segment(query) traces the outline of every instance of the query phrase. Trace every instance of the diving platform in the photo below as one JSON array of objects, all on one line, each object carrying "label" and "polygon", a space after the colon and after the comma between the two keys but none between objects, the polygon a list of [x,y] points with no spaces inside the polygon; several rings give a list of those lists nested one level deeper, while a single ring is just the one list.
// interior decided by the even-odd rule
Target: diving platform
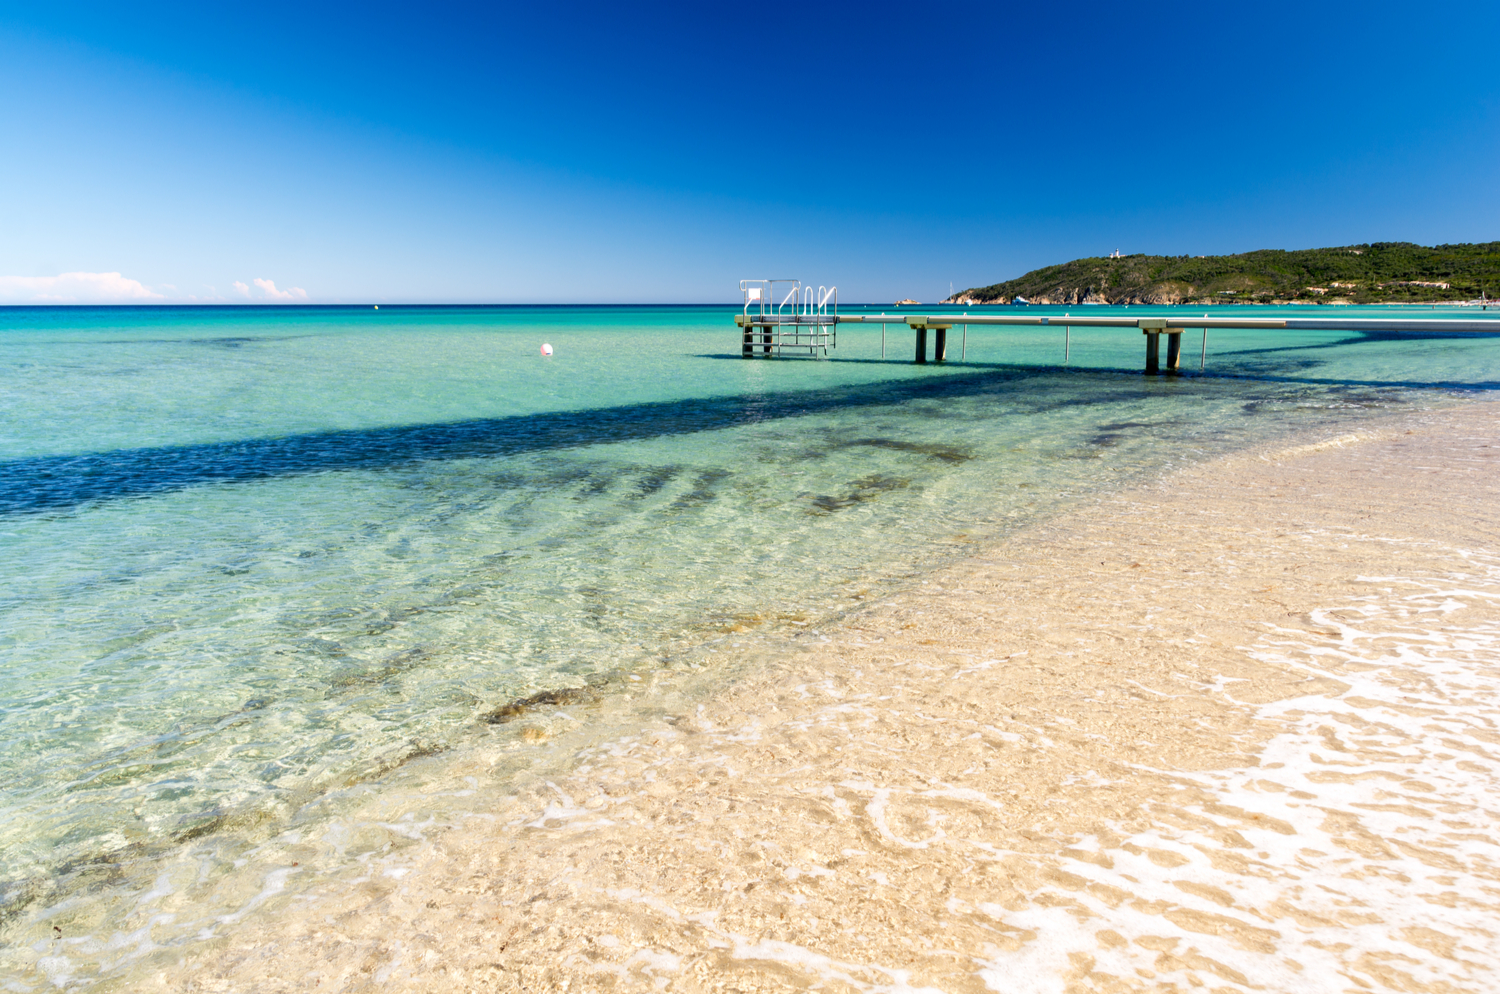
[{"label": "diving platform", "polygon": [[[795,280],[741,280],[745,308],[734,319],[741,330],[743,358],[770,358],[787,352],[826,356],[836,345],[839,324],[881,324],[883,358],[886,329],[892,325],[905,326],[914,336],[914,363],[927,364],[929,332],[932,340],[932,361],[941,363],[948,359],[948,336],[953,329],[961,328],[961,356],[965,355],[968,326],[1046,326],[1063,332],[1064,363],[1070,358],[1071,327],[1101,327],[1139,330],[1145,338],[1145,374],[1172,373],[1180,371],[1183,333],[1202,331],[1201,370],[1205,364],[1209,329],[1265,329],[1379,332],[1391,334],[1500,334],[1500,319],[1257,317],[1077,315],[979,315],[839,314],[836,287],[814,289]],[[1161,337],[1166,337],[1166,354],[1163,358]]]},{"label": "diving platform", "polygon": [[744,311],[735,320],[743,328],[741,348],[743,358],[782,356],[786,352],[826,356],[830,348],[836,347],[838,317],[837,306],[837,288],[803,286],[799,280],[790,279],[741,280],[740,287],[745,299]]}]

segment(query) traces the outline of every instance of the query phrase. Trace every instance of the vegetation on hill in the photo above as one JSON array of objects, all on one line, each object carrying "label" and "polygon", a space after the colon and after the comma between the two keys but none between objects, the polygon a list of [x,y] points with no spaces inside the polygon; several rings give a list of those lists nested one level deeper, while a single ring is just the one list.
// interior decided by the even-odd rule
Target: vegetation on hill
[{"label": "vegetation on hill", "polygon": [[1152,304],[1245,302],[1388,303],[1459,301],[1500,294],[1500,242],[1430,246],[1396,242],[1301,250],[1262,250],[1223,256],[1157,256],[1138,254],[1120,257],[1091,257],[1034,270],[1014,280],[962,291],[943,303],[1009,303],[1018,296],[1034,303],[1063,304],[1098,303],[1143,303]]}]

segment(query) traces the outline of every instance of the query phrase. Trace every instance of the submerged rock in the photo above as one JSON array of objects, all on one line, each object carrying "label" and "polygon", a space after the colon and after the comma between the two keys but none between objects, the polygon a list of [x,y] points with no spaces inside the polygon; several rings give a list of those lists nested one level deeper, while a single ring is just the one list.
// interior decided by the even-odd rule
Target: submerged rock
[{"label": "submerged rock", "polygon": [[564,706],[593,703],[600,697],[592,687],[585,686],[548,690],[523,698],[516,699],[489,712],[484,719],[487,724],[504,724],[519,718],[535,708],[543,706]]}]

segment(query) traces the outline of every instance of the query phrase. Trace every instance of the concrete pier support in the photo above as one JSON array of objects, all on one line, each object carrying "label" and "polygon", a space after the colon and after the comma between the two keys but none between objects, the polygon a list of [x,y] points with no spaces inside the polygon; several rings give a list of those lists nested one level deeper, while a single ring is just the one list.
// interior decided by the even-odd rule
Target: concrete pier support
[{"label": "concrete pier support", "polygon": [[743,331],[742,342],[742,358],[753,358],[754,345],[753,326],[746,326]]},{"label": "concrete pier support", "polygon": [[[1146,338],[1146,351],[1145,374],[1150,375],[1158,374],[1160,370],[1160,338],[1162,333],[1166,331],[1166,319],[1141,319],[1138,324]],[[1180,335],[1169,335],[1169,340],[1176,339],[1180,343]],[[1169,341],[1169,351],[1173,343]]]},{"label": "concrete pier support", "polygon": [[1166,368],[1169,373],[1179,372],[1180,364],[1182,332],[1167,332],[1167,349]]},{"label": "concrete pier support", "polygon": [[935,332],[934,362],[942,362],[946,360],[947,333],[953,326],[949,324],[932,324],[925,318],[909,320],[909,324],[915,333],[915,363],[924,364],[928,361],[926,354],[927,333],[929,329]]},{"label": "concrete pier support", "polygon": [[772,354],[773,335],[770,326],[762,326],[762,357],[769,358]]}]

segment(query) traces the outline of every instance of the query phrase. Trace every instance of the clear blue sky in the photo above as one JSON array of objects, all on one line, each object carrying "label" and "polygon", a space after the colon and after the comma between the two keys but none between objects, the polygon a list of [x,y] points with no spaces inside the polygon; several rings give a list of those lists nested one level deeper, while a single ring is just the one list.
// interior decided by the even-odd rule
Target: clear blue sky
[{"label": "clear blue sky", "polygon": [[842,300],[930,300],[1072,257],[1120,251],[1200,254],[1397,240],[1428,243],[1500,240],[1500,3],[944,4],[303,4],[0,3],[0,301],[155,293],[162,299],[260,300],[301,289],[309,301],[730,301],[739,277],[788,275],[840,287]]}]

